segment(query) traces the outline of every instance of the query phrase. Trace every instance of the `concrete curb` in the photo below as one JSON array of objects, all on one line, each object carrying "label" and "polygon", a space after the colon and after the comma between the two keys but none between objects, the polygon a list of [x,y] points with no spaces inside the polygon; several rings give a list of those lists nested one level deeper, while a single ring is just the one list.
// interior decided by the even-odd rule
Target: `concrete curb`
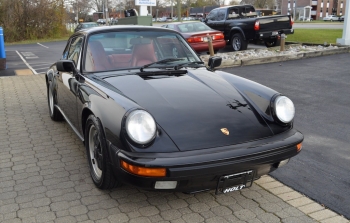
[{"label": "concrete curb", "polygon": [[[316,57],[330,55],[345,53],[350,53],[350,46],[341,46],[337,48],[317,50],[302,52],[304,51],[297,52],[293,54],[286,54],[266,57],[258,58],[245,58],[237,60],[230,60],[226,53],[218,53],[217,56],[222,56],[223,60],[221,66],[217,68],[226,68],[231,67],[244,66],[262,64],[268,63],[281,62],[291,60],[295,60],[299,59]],[[207,63],[209,58],[208,55],[204,55],[200,58]],[[279,47],[274,47],[269,50],[279,50]],[[288,46],[290,47],[296,45],[301,45],[299,44],[293,44]]]},{"label": "concrete curb", "polygon": [[311,218],[318,222],[325,223],[331,223],[335,222],[340,223],[349,223],[349,221],[344,217],[328,209],[323,205],[319,204],[302,194],[283,184],[271,177],[266,175],[255,181],[256,184],[264,189],[280,198],[285,202],[291,205],[296,208],[297,208]]}]

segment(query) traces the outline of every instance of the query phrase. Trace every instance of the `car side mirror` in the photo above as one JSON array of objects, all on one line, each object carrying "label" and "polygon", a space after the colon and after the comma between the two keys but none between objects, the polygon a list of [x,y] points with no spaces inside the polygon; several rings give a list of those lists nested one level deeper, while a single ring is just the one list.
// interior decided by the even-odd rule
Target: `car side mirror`
[{"label": "car side mirror", "polygon": [[209,58],[208,65],[212,71],[215,67],[216,67],[220,66],[222,62],[222,58],[219,56],[213,56]]},{"label": "car side mirror", "polygon": [[73,74],[77,74],[78,72],[75,66],[75,65],[74,61],[70,60],[60,60],[56,62],[56,66],[58,71],[63,72],[73,72]]}]

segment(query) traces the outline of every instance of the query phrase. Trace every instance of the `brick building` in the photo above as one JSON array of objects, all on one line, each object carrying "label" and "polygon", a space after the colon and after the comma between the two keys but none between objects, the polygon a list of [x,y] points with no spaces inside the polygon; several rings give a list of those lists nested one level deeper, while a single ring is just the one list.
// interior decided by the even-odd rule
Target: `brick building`
[{"label": "brick building", "polygon": [[[284,14],[289,14],[293,15],[295,10],[295,19],[298,19],[299,17],[304,15],[304,7],[307,6],[311,6],[311,16],[314,20],[318,20],[329,15],[345,15],[346,1],[347,0],[282,0],[281,13]],[[306,13],[305,17],[308,17],[308,14]],[[294,8],[295,4],[296,6],[294,11]]]}]

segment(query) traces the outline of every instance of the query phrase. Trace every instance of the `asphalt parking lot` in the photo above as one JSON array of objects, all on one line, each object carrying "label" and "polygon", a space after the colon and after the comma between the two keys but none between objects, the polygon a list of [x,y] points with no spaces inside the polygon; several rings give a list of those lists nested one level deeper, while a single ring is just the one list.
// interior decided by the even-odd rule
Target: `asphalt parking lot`
[{"label": "asphalt parking lot", "polygon": [[254,183],[252,187],[244,190],[223,195],[217,195],[212,191],[189,195],[181,193],[162,193],[143,191],[132,187],[126,186],[109,191],[103,191],[96,189],[89,175],[84,146],[66,122],[53,122],[48,115],[44,75],[36,75],[5,77],[0,77],[0,135],[0,222],[133,222],[219,222],[324,222],[349,222],[348,220],[270,177],[265,177]]}]

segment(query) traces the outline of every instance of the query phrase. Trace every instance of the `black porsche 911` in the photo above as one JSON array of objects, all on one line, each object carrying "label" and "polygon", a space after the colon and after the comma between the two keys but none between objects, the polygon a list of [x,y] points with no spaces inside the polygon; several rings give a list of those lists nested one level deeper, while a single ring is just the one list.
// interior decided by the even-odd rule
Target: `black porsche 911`
[{"label": "black porsche 911", "polygon": [[302,148],[303,135],[292,127],[295,111],[293,102],[287,97],[267,87],[235,75],[214,69],[221,64],[221,58],[217,56],[210,58],[208,64],[204,64],[187,42],[178,32],[169,29],[141,26],[98,27],[80,31],[71,36],[62,54],[62,58],[50,67],[46,74],[47,94],[50,116],[55,121],[65,119],[85,145],[92,180],[99,189],[109,189],[124,183],[148,190],[171,191],[179,191],[191,193],[214,189],[220,194],[242,189],[251,186],[253,181],[286,164],[290,158],[298,154]]}]

